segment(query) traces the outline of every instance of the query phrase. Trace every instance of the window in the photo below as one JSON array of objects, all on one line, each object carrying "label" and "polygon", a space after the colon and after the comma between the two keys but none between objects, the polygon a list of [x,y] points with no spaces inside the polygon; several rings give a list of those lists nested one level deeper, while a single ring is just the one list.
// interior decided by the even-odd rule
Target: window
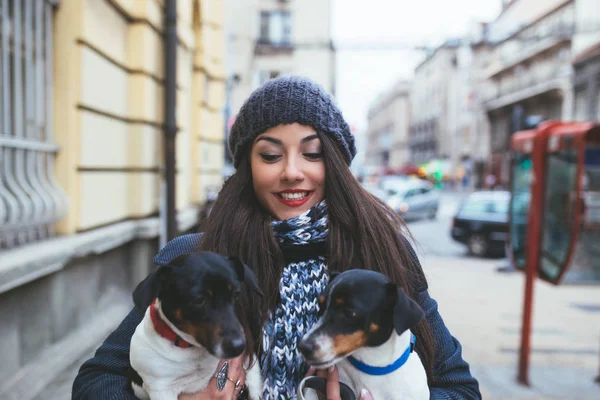
[{"label": "window", "polygon": [[262,11],[260,21],[260,36],[259,40],[261,43],[268,44],[275,46],[291,46],[291,13],[288,11]]},{"label": "window", "polygon": [[[600,280],[600,250],[600,143],[593,144],[588,142],[585,152],[584,159],[584,168],[582,178],[583,199],[582,222],[580,234],[578,241],[578,253],[579,257],[574,261],[574,265],[579,265],[584,269],[588,271],[587,276],[591,275],[590,280]],[[600,134],[596,140],[600,142]]]},{"label": "window", "polygon": [[498,199],[496,200],[492,203],[490,212],[496,214],[501,214],[505,215],[508,214],[509,208],[509,201],[508,196],[506,199],[502,199],[502,200]]},{"label": "window", "polygon": [[55,181],[53,167],[55,154],[59,151],[52,139],[52,111],[51,102],[52,75],[53,8],[56,0],[44,0],[34,1],[13,0],[0,2],[0,248],[8,248],[52,236],[54,223],[63,216],[67,208],[65,195]]},{"label": "window", "polygon": [[543,225],[541,266],[541,272],[552,280],[557,279],[567,260],[571,244],[573,230],[574,213],[576,202],[577,154],[576,149],[572,148],[559,151],[548,156],[547,177],[545,184],[545,205]]},{"label": "window", "polygon": [[261,70],[257,72],[256,80],[257,78],[257,83],[256,87],[262,86],[264,83],[271,79],[278,78],[276,77],[280,76],[280,72],[278,71],[271,71]]},{"label": "window", "polygon": [[510,204],[510,217],[512,222],[510,226],[511,243],[514,260],[517,268],[524,269],[526,260],[526,249],[527,227],[531,194],[531,183],[533,178],[532,161],[530,155],[518,153],[515,153],[512,163],[513,176],[512,179],[512,198]]},{"label": "window", "polygon": [[479,200],[468,200],[461,208],[460,212],[473,213],[483,213],[490,212],[491,206],[491,202],[487,201]]}]

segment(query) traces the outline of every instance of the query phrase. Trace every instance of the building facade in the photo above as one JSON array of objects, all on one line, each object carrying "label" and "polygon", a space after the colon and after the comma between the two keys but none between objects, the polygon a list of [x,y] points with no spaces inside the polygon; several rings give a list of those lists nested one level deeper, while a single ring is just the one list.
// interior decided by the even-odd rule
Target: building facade
[{"label": "building facade", "polygon": [[449,128],[450,108],[453,81],[457,73],[458,62],[457,54],[461,44],[460,40],[449,40],[426,57],[424,61],[415,68],[414,80],[411,91],[411,119],[409,144],[411,157],[411,161],[416,164],[420,164],[436,159],[449,159],[453,149],[453,132]]},{"label": "building facade", "polygon": [[[0,88],[0,222],[0,353],[4,354],[0,372],[0,398],[32,399],[39,396],[67,399],[69,387],[55,388],[50,384],[99,344],[131,308],[131,290],[153,267],[152,259],[160,246],[162,189],[165,70],[164,46],[165,0],[15,0],[1,3]],[[177,0],[177,125],[176,146],[177,220],[180,233],[196,229],[198,208],[204,200],[208,189],[222,182],[224,142],[225,64],[224,10],[222,0]]]},{"label": "building facade", "polygon": [[368,113],[367,142],[367,147],[365,164],[370,167],[398,169],[409,162],[408,132],[410,124],[410,82],[402,80],[398,82],[388,91],[380,95],[370,108]]},{"label": "building facade", "polygon": [[573,38],[573,51],[574,57],[573,62],[575,71],[574,88],[575,92],[574,111],[574,119],[580,121],[600,121],[600,10],[597,2],[593,0],[576,0],[575,5],[575,34]]},{"label": "building facade", "polygon": [[230,115],[232,119],[252,91],[271,78],[290,74],[307,76],[320,84],[329,92],[335,94],[335,53],[332,40],[331,23],[331,0],[237,0],[229,2],[228,11],[228,53],[230,57],[229,83],[230,87]]},{"label": "building facade", "polygon": [[[554,0],[547,2],[534,2],[527,0],[515,0],[496,20],[489,25],[489,45],[481,55],[483,82],[479,88],[479,92],[483,100],[485,111],[490,122],[491,136],[490,144],[491,160],[488,172],[494,174],[500,183],[506,185],[508,181],[507,154],[511,134],[522,126],[524,115],[540,115],[547,119],[558,119],[569,120],[573,118],[574,100],[572,82],[572,39],[574,32],[574,0]],[[511,23],[511,29],[504,30],[504,38],[498,26],[508,25],[504,22],[511,18],[511,12],[526,4],[528,12],[523,14],[530,19],[521,18],[518,25]]]}]

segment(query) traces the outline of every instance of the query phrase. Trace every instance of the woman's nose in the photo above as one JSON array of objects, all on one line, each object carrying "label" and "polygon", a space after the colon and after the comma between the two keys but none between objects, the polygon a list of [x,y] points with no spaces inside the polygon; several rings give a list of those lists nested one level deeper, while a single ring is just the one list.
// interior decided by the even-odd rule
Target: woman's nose
[{"label": "woman's nose", "polygon": [[298,167],[295,162],[290,160],[286,162],[282,175],[282,180],[284,181],[293,182],[298,181],[302,181],[304,177],[302,171]]}]

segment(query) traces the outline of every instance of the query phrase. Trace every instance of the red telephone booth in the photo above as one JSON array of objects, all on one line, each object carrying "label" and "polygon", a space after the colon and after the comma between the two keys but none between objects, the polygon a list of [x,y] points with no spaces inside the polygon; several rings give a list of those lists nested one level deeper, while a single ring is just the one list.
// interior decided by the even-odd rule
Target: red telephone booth
[{"label": "red telephone booth", "polygon": [[511,139],[511,201],[509,211],[509,255],[515,267],[526,272],[526,278],[519,372],[519,381],[528,384],[528,360],[529,354],[534,281],[536,276],[553,284],[570,283],[600,284],[600,123],[569,123],[550,121],[541,124],[535,129],[515,133]]},{"label": "red telephone booth", "polygon": [[551,121],[541,124],[537,129],[518,132],[512,137],[511,188],[509,254],[517,269],[525,270],[530,256],[536,272],[540,278],[552,283],[600,283],[600,212],[600,124],[586,123],[564,123]]}]

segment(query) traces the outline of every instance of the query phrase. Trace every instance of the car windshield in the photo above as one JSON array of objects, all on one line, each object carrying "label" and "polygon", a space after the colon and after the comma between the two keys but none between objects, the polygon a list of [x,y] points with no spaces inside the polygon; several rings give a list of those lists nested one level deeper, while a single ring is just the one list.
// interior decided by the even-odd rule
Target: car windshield
[{"label": "car windshield", "polygon": [[386,191],[388,195],[393,196],[397,196],[404,197],[411,188],[406,186],[396,186],[394,187],[388,187]]},{"label": "car windshield", "polygon": [[495,213],[508,214],[509,208],[509,200],[508,198],[506,199],[495,199],[494,204]]},{"label": "car windshield", "polygon": [[508,214],[509,204],[509,197],[504,195],[492,196],[483,196],[473,195],[467,199],[461,208],[461,212],[478,213]]}]

